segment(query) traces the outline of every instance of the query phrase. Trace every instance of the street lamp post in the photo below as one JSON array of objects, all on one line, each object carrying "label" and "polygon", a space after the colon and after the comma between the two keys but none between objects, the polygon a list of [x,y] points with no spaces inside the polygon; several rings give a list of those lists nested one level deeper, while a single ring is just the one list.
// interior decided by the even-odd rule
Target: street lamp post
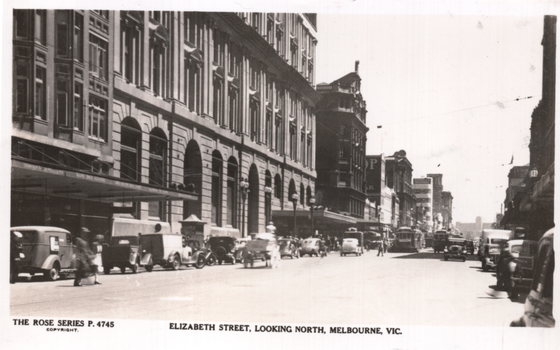
[{"label": "street lamp post", "polygon": [[242,179],[240,183],[240,187],[242,198],[242,238],[246,237],[245,236],[245,204],[248,190],[249,184],[247,180],[242,178]]},{"label": "street lamp post", "polygon": [[299,198],[299,196],[297,193],[293,193],[291,198],[293,203],[294,211],[294,236],[298,238],[297,229],[296,210],[297,206],[297,202]]},{"label": "street lamp post", "polygon": [[313,197],[312,196],[309,200],[310,208],[311,230],[311,234],[313,237],[314,233],[314,221],[313,217],[314,211],[315,198]]}]

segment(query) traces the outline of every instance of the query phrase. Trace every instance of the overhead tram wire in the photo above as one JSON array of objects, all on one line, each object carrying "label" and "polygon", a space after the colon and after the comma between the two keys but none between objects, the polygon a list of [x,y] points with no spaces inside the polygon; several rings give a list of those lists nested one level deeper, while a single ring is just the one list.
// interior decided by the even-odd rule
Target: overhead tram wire
[{"label": "overhead tram wire", "polygon": [[447,112],[436,114],[415,118],[390,122],[385,123],[377,125],[377,129],[378,128],[383,125],[388,125],[401,123],[430,118],[442,116],[471,110],[483,108],[491,106],[497,106],[501,108],[505,108],[505,103],[517,102],[534,98],[537,96],[527,96],[525,97],[520,97],[510,100],[504,102],[498,101],[491,103],[479,106],[466,108]]}]

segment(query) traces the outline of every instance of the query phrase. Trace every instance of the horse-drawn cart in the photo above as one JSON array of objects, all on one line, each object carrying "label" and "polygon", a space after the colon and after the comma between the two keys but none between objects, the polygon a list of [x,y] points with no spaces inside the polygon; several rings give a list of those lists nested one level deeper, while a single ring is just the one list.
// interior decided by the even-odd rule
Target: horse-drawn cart
[{"label": "horse-drawn cart", "polygon": [[261,260],[266,262],[266,266],[269,266],[270,261],[270,267],[278,267],[280,258],[279,247],[275,236],[268,233],[256,234],[256,239],[248,241],[243,252],[243,262],[245,269],[249,265],[253,268],[255,260]]}]

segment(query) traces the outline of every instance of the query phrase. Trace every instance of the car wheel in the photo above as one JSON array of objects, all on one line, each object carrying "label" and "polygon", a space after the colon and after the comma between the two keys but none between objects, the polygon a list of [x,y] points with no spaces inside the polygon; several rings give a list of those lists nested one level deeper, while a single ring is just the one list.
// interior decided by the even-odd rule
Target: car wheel
[{"label": "car wheel", "polygon": [[175,255],[173,260],[172,263],[172,269],[176,271],[177,270],[180,268],[181,262],[179,256]]},{"label": "car wheel", "polygon": [[196,262],[194,266],[198,269],[200,269],[204,267],[206,262],[204,257],[203,255],[199,255]]},{"label": "car wheel", "polygon": [[51,269],[46,271],[44,274],[46,280],[51,281],[55,281],[59,278],[60,268],[57,262],[56,262]]},{"label": "car wheel", "polygon": [[104,266],[103,268],[104,274],[108,275],[109,273],[110,275],[111,267],[112,266]]},{"label": "car wheel", "polygon": [[216,256],[213,254],[211,254],[208,258],[206,262],[206,265],[211,266],[215,265],[217,260]]},{"label": "car wheel", "polygon": [[139,265],[137,260],[131,267],[132,273],[135,274],[137,273]]}]

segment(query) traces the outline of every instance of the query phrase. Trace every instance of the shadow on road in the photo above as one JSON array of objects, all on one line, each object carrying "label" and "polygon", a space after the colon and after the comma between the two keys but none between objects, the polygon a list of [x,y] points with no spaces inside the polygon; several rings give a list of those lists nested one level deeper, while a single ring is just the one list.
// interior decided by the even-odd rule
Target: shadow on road
[{"label": "shadow on road", "polygon": [[[443,254],[443,253],[421,252],[417,253],[414,253],[396,256],[391,258],[398,259],[432,259],[444,261]],[[467,255],[467,261],[478,261],[478,257],[475,255]],[[454,262],[452,261],[462,262],[461,260],[457,259],[451,259],[447,262]]]}]

